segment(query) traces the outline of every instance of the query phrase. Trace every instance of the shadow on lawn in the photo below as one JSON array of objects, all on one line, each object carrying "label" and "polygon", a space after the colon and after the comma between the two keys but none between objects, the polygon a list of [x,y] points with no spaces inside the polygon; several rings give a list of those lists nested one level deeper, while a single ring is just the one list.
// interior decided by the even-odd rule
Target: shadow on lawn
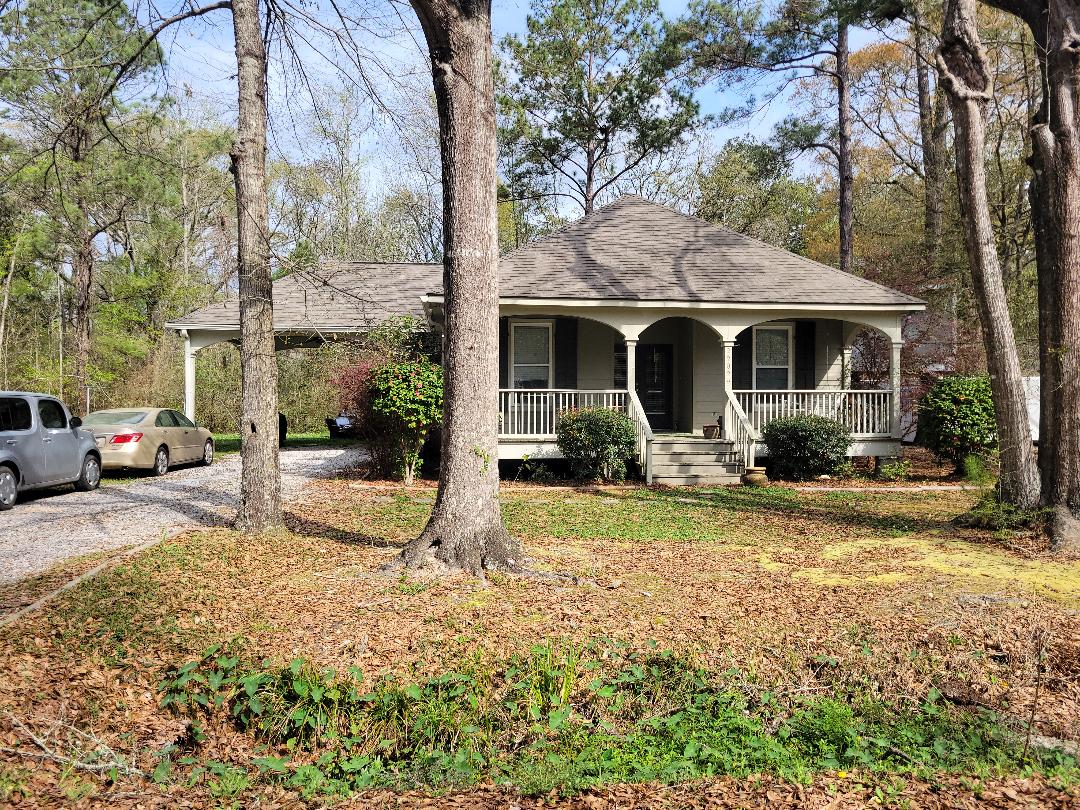
[{"label": "shadow on lawn", "polygon": [[666,489],[637,490],[621,493],[589,493],[643,501],[675,502],[707,508],[718,508],[746,514],[769,514],[779,517],[799,518],[846,527],[863,528],[883,532],[905,532],[950,531],[954,528],[948,519],[895,514],[881,514],[871,510],[874,504],[860,493],[823,494],[807,497],[783,488],[726,487],[718,490]]},{"label": "shadow on lawn", "polygon": [[287,510],[284,517],[287,530],[295,534],[315,539],[322,539],[349,545],[356,545],[379,549],[402,548],[406,541],[402,540],[394,540],[384,537],[379,537],[331,525]]}]

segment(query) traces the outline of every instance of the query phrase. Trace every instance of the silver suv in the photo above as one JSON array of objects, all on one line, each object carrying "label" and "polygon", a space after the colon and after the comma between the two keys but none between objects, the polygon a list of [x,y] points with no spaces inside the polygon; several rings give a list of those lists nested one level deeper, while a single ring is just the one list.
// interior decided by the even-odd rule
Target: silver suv
[{"label": "silver suv", "polygon": [[101,458],[92,434],[81,429],[81,419],[71,416],[67,408],[56,398],[45,394],[18,392],[0,392],[0,510],[12,509],[20,491],[74,483],[77,490],[88,491],[99,487],[101,471]]}]

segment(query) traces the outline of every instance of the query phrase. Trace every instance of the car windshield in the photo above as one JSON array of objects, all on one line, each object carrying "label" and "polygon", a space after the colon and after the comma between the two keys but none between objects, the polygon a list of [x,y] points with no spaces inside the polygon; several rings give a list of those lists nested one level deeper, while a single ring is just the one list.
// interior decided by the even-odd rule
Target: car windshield
[{"label": "car windshield", "polygon": [[147,415],[147,411],[102,411],[89,414],[83,420],[83,426],[128,425],[135,425],[142,421]]}]

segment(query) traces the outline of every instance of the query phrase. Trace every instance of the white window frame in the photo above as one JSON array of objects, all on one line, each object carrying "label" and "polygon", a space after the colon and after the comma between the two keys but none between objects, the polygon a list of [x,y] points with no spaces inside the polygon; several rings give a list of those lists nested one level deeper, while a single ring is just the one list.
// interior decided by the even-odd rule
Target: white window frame
[{"label": "white window frame", "polygon": [[[793,324],[789,322],[768,322],[753,326],[751,338],[752,342],[751,381],[753,390],[776,390],[774,389],[759,389],[757,383],[757,371],[759,367],[757,363],[757,347],[756,334],[759,329],[775,331],[783,330],[787,332],[788,338],[787,390],[793,390],[794,358],[794,333]],[[784,368],[784,366],[762,366],[759,368]]]},{"label": "white window frame", "polygon": [[[510,324],[509,338],[510,342],[509,351],[508,385],[511,390],[544,390],[553,388],[554,370],[554,320],[511,319]],[[531,327],[543,327],[547,329],[548,335],[548,364],[523,363],[522,366],[539,367],[546,365],[548,370],[546,389],[517,389],[515,383],[515,375],[514,370],[517,365],[515,356],[516,342],[515,329],[520,326]]]}]

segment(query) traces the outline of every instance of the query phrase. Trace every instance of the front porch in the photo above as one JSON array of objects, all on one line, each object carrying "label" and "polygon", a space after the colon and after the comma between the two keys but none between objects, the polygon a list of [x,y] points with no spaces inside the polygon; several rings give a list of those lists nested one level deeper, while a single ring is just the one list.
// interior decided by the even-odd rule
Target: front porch
[{"label": "front porch", "polygon": [[[754,321],[755,314],[741,313],[750,323],[734,330],[729,315],[722,331],[699,315],[664,315],[639,328],[620,328],[591,316],[513,314],[502,318],[499,405],[501,459],[561,458],[554,439],[562,415],[577,408],[600,407],[627,412],[637,429],[637,460],[646,480],[668,483],[723,483],[734,480],[762,456],[761,433],[772,420],[798,415],[819,415],[840,421],[852,433],[851,456],[890,456],[898,454],[900,430],[899,367],[900,340],[888,339],[890,375],[875,388],[853,385],[853,345],[859,333],[869,328],[883,334],[892,325],[899,336],[897,319],[870,328],[864,323],[834,318],[788,317]],[[719,424],[719,436],[705,439],[704,427]]]}]

